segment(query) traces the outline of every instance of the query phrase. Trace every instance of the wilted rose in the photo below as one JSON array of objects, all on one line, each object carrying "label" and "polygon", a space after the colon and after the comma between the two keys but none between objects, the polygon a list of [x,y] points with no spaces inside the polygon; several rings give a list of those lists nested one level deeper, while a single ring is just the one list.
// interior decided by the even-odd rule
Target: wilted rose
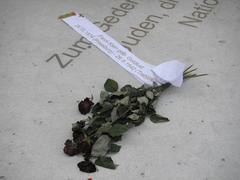
[{"label": "wilted rose", "polygon": [[86,114],[90,112],[91,108],[94,104],[89,98],[86,98],[78,104],[78,108],[81,114],[85,115]]},{"label": "wilted rose", "polygon": [[70,156],[73,156],[80,153],[79,149],[78,149],[76,144],[70,140],[68,140],[70,139],[66,140],[64,150],[63,148],[64,153]]}]

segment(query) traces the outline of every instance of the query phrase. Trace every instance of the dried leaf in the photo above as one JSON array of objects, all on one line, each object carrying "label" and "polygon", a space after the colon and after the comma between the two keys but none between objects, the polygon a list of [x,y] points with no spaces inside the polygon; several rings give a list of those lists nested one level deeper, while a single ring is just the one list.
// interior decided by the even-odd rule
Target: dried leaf
[{"label": "dried leaf", "polygon": [[108,157],[100,156],[102,157],[98,157],[95,162],[96,165],[104,167],[110,169],[116,169],[116,166],[111,158],[112,157]]},{"label": "dried leaf", "polygon": [[150,117],[150,120],[154,123],[168,122],[169,120],[169,119],[160,115],[156,114],[152,114]]},{"label": "dried leaf", "polygon": [[122,146],[112,143],[110,146],[109,152],[112,153],[116,153],[120,151],[121,147]]},{"label": "dried leaf", "polygon": [[154,95],[152,91],[146,91],[146,94],[147,98],[151,99],[151,101],[154,97]]},{"label": "dried leaf", "polygon": [[119,105],[117,109],[118,116],[120,117],[124,117],[127,113],[129,110],[129,108],[128,107],[123,105]]},{"label": "dried leaf", "polygon": [[145,116],[144,115],[140,115],[142,116],[138,116],[140,117],[136,120],[130,122],[132,123],[136,126],[138,126],[144,122],[145,118]]},{"label": "dried leaf", "polygon": [[145,117],[146,113],[146,106],[144,102],[143,104],[141,104],[139,105],[139,109],[138,114],[144,115]]},{"label": "dried leaf", "polygon": [[147,100],[149,99],[144,96],[141,97],[138,97],[137,100],[140,104],[143,104],[148,105],[149,100]]},{"label": "dried leaf", "polygon": [[103,135],[99,137],[92,147],[92,150],[91,155],[95,157],[103,156],[106,155],[106,154],[108,151],[110,147],[110,144],[109,144],[111,140],[107,135]]},{"label": "dried leaf", "polygon": [[113,107],[113,105],[112,104],[108,102],[104,102],[102,105],[102,107],[97,113],[97,114],[101,114],[112,109]]},{"label": "dried leaf", "polygon": [[130,115],[129,114],[128,118],[134,121],[138,120],[139,119],[139,115],[138,115],[134,113]]},{"label": "dried leaf", "polygon": [[135,97],[140,96],[140,92],[137,88],[133,87],[130,85],[126,85],[120,89],[121,91],[126,92],[127,92],[130,97]]},{"label": "dried leaf", "polygon": [[132,97],[131,99],[130,97],[130,102],[133,103],[137,102],[137,97]]},{"label": "dried leaf", "polygon": [[112,93],[111,96],[112,97],[121,97],[125,95],[127,93],[125,92],[120,91],[116,91]]},{"label": "dried leaf", "polygon": [[78,166],[80,170],[87,173],[91,173],[96,172],[96,168],[94,164],[90,161],[82,161],[78,163]]},{"label": "dried leaf", "polygon": [[127,96],[125,97],[118,102],[121,104],[127,106],[129,105],[129,96]]},{"label": "dried leaf", "polygon": [[104,123],[106,124],[102,124],[102,125],[97,131],[95,135],[97,137],[98,137],[103,133],[105,133],[109,131],[112,127],[111,123],[109,122]]},{"label": "dried leaf", "polygon": [[120,91],[125,92],[131,91],[129,90],[133,88],[131,85],[128,84],[124,86],[120,89]]},{"label": "dried leaf", "polygon": [[110,92],[114,92],[118,90],[118,84],[115,80],[109,79],[108,78],[104,84],[104,87],[106,91]]},{"label": "dried leaf", "polygon": [[99,116],[94,116],[94,117],[90,119],[89,124],[93,127],[98,127],[102,125],[104,122],[105,124],[105,118],[101,116],[97,115]]},{"label": "dried leaf", "polygon": [[119,117],[117,111],[118,107],[114,107],[111,113],[111,118],[112,122],[115,122]]},{"label": "dried leaf", "polygon": [[95,114],[99,111],[101,111],[99,110],[103,107],[99,104],[101,103],[96,103],[93,107],[91,111],[94,115]]},{"label": "dried leaf", "polygon": [[114,124],[110,130],[107,132],[113,137],[120,136],[121,135],[127,131],[128,130],[128,126],[126,123],[125,125],[119,124]]},{"label": "dried leaf", "polygon": [[100,96],[100,101],[99,101],[101,105],[108,97],[109,95],[109,93],[105,91],[101,91]]},{"label": "dried leaf", "polygon": [[148,105],[146,110],[148,115],[151,115],[156,113],[156,112],[152,104]]}]

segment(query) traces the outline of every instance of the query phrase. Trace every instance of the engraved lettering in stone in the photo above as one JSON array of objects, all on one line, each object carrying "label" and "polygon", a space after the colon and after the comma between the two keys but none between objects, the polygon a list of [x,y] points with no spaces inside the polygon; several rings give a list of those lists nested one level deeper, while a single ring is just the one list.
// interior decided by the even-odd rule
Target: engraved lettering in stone
[{"label": "engraved lettering in stone", "polygon": [[64,64],[60,58],[61,57],[57,54],[53,54],[50,58],[45,61],[48,62],[51,60],[55,60],[53,59],[55,58],[59,64],[60,67],[63,68],[64,68],[68,65],[74,60],[72,59],[69,60]]},{"label": "engraved lettering in stone", "polygon": [[68,56],[72,58],[75,58],[79,56],[79,55],[83,52],[73,48],[68,48],[68,50],[71,50],[72,54],[67,53],[63,52],[65,53],[61,53],[66,56]]}]

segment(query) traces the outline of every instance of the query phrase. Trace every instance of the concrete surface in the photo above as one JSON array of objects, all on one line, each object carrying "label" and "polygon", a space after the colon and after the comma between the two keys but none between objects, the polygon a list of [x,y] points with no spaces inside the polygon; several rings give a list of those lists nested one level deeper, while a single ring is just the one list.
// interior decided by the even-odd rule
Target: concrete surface
[{"label": "concrete surface", "polygon": [[[0,0],[0,179],[9,180],[41,180],[45,179],[58,180],[86,180],[89,176],[96,180],[132,180],[136,179],[159,180],[240,180],[240,175],[240,81],[239,77],[240,73],[240,0],[186,0],[182,1],[138,0],[73,0],[69,1],[59,0]],[[82,52],[73,53],[69,48],[80,39],[79,35],[57,19],[58,16],[73,10],[82,13],[94,22],[99,21],[99,25],[104,22],[104,18],[111,15],[113,11],[112,7],[118,8],[125,2],[132,4],[132,9],[125,13],[120,14],[119,21],[111,26],[108,33],[119,41],[127,41],[133,27],[137,27],[151,14],[162,18],[146,35],[140,39],[136,45],[131,46],[132,52],[145,61],[153,64],[157,64],[174,58],[181,59],[188,65],[193,64],[203,73],[210,73],[207,77],[188,81],[180,88],[172,88],[162,96],[157,105],[157,111],[171,119],[170,123],[160,124],[153,124],[147,119],[143,125],[127,133],[121,142],[122,150],[111,158],[120,166],[115,170],[110,170],[99,167],[99,172],[92,174],[81,173],[76,165],[83,157],[66,157],[62,151],[64,141],[71,136],[71,123],[85,117],[77,112],[77,101],[92,94],[96,102],[100,91],[106,78],[110,77],[115,79],[122,85],[129,83],[137,86],[141,85],[125,71],[96,48],[83,43]],[[187,18],[192,17],[192,13],[203,18],[191,24],[197,28],[179,23]],[[205,5],[205,14],[196,13],[194,7]],[[62,62],[62,69],[56,58]],[[176,2],[171,5],[165,2]],[[208,9],[206,3],[211,4]]]}]

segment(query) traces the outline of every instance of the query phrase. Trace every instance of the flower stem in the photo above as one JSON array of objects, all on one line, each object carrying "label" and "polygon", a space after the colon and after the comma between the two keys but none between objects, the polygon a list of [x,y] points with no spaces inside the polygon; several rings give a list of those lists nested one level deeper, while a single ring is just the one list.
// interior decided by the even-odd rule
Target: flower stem
[{"label": "flower stem", "polygon": [[[185,80],[198,77],[205,76],[209,74],[198,74],[194,73],[194,75],[193,72],[194,72],[198,69],[197,68],[193,68],[193,65],[191,65],[185,69],[183,73],[183,79]],[[164,91],[169,87],[172,85],[170,83],[166,83],[159,86],[156,86],[155,89],[156,90],[159,92],[163,92]]]}]

